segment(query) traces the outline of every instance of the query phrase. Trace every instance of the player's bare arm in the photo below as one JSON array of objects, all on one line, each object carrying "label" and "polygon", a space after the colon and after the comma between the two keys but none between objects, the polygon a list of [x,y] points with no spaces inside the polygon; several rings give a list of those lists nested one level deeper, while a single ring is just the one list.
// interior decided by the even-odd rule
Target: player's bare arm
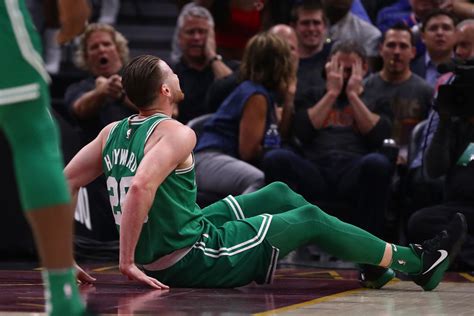
[{"label": "player's bare arm", "polygon": [[102,155],[101,157],[102,150],[110,130],[115,123],[111,123],[103,129],[95,139],[79,151],[73,159],[69,162],[64,171],[66,177],[70,188],[71,193],[75,201],[78,192],[81,187],[85,186],[102,174]]}]

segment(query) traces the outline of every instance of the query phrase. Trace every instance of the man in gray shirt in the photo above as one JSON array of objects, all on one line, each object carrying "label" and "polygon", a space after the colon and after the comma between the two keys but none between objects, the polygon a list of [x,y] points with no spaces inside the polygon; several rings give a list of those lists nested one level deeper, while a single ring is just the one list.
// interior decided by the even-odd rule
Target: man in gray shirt
[{"label": "man in gray shirt", "polygon": [[364,98],[367,104],[375,105],[385,102],[389,104],[394,116],[393,121],[392,137],[397,142],[401,149],[398,163],[406,163],[406,149],[408,144],[411,131],[416,124],[426,118],[428,111],[430,107],[433,94],[433,90],[428,83],[410,70],[410,62],[415,57],[416,53],[415,43],[413,35],[409,27],[403,24],[396,24],[388,29],[384,34],[379,49],[380,54],[383,60],[383,67],[381,71],[373,74],[366,79],[364,83]]}]

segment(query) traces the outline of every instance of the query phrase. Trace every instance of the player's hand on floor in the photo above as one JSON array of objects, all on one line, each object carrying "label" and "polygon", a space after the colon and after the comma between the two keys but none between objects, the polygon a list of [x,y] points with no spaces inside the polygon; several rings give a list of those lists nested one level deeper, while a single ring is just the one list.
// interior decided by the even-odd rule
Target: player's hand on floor
[{"label": "player's hand on floor", "polygon": [[120,264],[120,272],[129,278],[129,280],[135,280],[148,285],[154,288],[159,289],[167,289],[170,288],[166,285],[160,282],[154,278],[148,276],[143,272],[134,264],[130,264],[124,265],[125,264]]},{"label": "player's hand on floor", "polygon": [[90,284],[96,281],[96,278],[93,277],[86,272],[76,263],[75,262],[76,274],[76,279],[82,284]]}]

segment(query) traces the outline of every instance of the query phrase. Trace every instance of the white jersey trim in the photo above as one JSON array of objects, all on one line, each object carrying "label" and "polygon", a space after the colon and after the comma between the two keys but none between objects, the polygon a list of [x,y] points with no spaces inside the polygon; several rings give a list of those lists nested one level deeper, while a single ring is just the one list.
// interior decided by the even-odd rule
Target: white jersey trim
[{"label": "white jersey trim", "polygon": [[268,214],[262,214],[263,220],[258,232],[256,236],[246,241],[231,247],[222,247],[218,249],[207,248],[205,243],[201,241],[196,243],[193,247],[197,249],[202,250],[206,256],[217,258],[224,256],[232,256],[240,253],[255,247],[262,243],[266,236],[268,230],[270,226],[272,219],[272,215]]}]

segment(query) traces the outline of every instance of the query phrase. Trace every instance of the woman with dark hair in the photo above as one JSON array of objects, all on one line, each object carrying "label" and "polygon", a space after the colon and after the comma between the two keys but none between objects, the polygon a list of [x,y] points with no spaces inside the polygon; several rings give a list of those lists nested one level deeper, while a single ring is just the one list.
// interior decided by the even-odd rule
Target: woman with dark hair
[{"label": "woman with dark hair", "polygon": [[[240,84],[223,102],[217,111],[206,125],[196,147],[196,160],[197,182],[202,191],[214,193],[217,197],[229,194],[235,195],[254,191],[264,185],[264,173],[256,167],[265,151],[279,146],[281,135],[286,136],[293,109],[293,101],[296,84],[296,64],[291,56],[290,46],[278,36],[265,32],[253,36],[246,47],[240,69]],[[281,100],[282,108],[276,109],[276,100]]]}]

